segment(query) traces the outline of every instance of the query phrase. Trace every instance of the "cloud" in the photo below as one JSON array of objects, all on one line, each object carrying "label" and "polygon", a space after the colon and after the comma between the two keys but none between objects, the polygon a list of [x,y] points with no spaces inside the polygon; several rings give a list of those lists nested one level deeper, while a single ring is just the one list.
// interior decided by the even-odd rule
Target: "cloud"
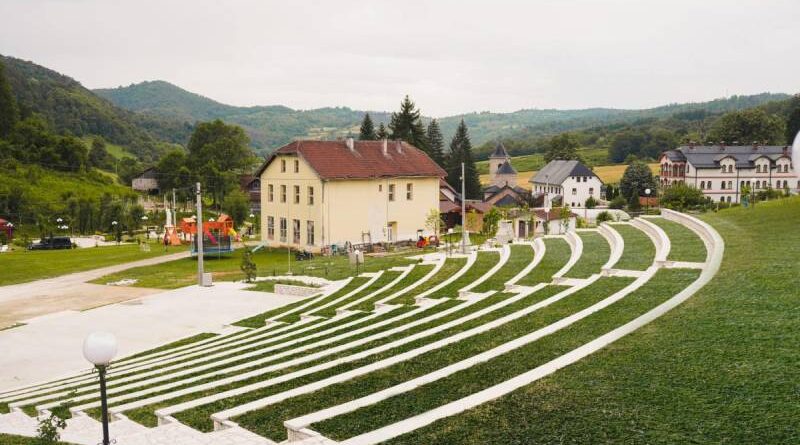
[{"label": "cloud", "polygon": [[236,105],[283,104],[297,108],[340,106],[376,110],[395,109],[402,95],[410,93],[426,114],[438,116],[478,110],[511,111],[522,108],[647,107],[672,102],[705,100],[726,95],[799,90],[796,78],[800,41],[795,24],[800,8],[796,1],[625,1],[621,0],[499,1],[295,1],[291,2],[259,1],[49,1],[1,2],[0,7],[0,52],[42,64],[74,77],[90,88],[122,85],[159,78],[218,100]]}]

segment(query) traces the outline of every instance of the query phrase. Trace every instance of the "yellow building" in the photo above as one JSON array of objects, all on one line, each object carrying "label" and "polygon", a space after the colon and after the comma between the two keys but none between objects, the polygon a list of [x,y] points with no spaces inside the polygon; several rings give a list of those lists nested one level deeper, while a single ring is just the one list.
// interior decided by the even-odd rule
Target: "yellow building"
[{"label": "yellow building", "polygon": [[404,142],[386,141],[357,141],[350,138],[343,141],[295,141],[275,151],[257,171],[257,176],[261,178],[261,225],[262,241],[269,246],[286,246],[318,252],[325,246],[337,245],[415,240],[420,229],[426,236],[430,231],[425,227],[428,214],[439,207],[439,180],[447,174],[422,151]]}]

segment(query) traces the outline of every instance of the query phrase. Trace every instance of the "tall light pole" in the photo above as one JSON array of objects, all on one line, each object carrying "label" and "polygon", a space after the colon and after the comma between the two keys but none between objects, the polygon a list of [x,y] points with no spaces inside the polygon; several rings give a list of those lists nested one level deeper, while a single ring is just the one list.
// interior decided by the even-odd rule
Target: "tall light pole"
[{"label": "tall light pole", "polygon": [[650,187],[645,189],[646,201],[646,214],[649,210],[649,199],[651,191]]},{"label": "tall light pole", "polygon": [[463,161],[461,164],[461,185],[462,213],[462,234],[461,249],[463,254],[467,253],[468,232],[466,222],[466,206],[465,183],[465,165]]},{"label": "tall light pole", "polygon": [[83,354],[86,359],[95,366],[99,374],[101,398],[103,440],[102,445],[109,445],[108,411],[106,387],[106,374],[107,366],[116,354],[117,350],[117,343],[116,339],[112,334],[104,332],[94,332],[86,337],[83,344]]},{"label": "tall light pole", "polygon": [[203,244],[203,230],[202,207],[202,203],[201,186],[200,182],[196,182],[196,210],[197,214],[196,221],[196,233],[195,240],[197,244],[198,283],[199,286],[203,286],[204,263]]}]

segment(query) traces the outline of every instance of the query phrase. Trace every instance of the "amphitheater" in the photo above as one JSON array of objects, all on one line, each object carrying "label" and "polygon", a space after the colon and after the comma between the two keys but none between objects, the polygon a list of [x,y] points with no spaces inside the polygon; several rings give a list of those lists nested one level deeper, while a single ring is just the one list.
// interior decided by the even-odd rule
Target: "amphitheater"
[{"label": "amphitheater", "polygon": [[[722,239],[711,226],[691,216],[666,210],[659,216],[648,216],[570,233],[473,251],[466,255],[426,254],[414,263],[325,285],[318,293],[265,314],[257,325],[117,360],[109,368],[110,435],[118,445],[161,444],[349,444],[404,443],[403,435],[502,397],[577,362],[638,329],[685,301],[712,278],[720,267],[724,247]],[[0,389],[0,433],[36,436],[37,417],[68,408],[71,415],[60,438],[66,443],[97,444],[101,436],[97,376],[89,369],[82,373],[25,387]]]}]

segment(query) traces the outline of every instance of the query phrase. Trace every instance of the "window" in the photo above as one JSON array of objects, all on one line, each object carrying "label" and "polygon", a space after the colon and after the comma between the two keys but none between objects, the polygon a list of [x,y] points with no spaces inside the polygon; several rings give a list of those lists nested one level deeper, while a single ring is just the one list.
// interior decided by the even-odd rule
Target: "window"
[{"label": "window", "polygon": [[280,241],[282,242],[286,242],[287,240],[287,222],[286,218],[281,217],[280,220]]},{"label": "window", "polygon": [[733,189],[733,185],[732,181],[728,181],[727,185],[727,189]]},{"label": "window", "polygon": [[705,184],[707,184],[707,189],[711,189],[712,187],[712,181],[709,181]]},{"label": "window", "polygon": [[308,188],[308,205],[314,205],[314,187],[310,186]]},{"label": "window", "polygon": [[286,172],[286,161],[287,160],[283,159],[281,161],[281,172],[284,173]]},{"label": "window", "polygon": [[701,181],[700,184],[701,191],[703,189],[705,189],[705,181]]},{"label": "window", "polygon": [[307,245],[314,245],[315,243],[314,222],[309,220],[306,225],[307,233]]},{"label": "window", "polygon": [[274,229],[275,231],[274,222],[274,217],[272,216],[268,216],[267,219],[267,231],[268,239],[272,240],[273,238],[274,240]]},{"label": "window", "polygon": [[299,244],[300,242],[300,220],[296,219],[293,219],[293,243],[295,244]]},{"label": "window", "polygon": [[412,200],[413,198],[413,183],[407,183],[406,186],[406,199],[408,200]]},{"label": "window", "polygon": [[390,201],[394,201],[395,195],[395,185],[393,184],[389,184],[388,189],[388,200]]},{"label": "window", "polygon": [[294,173],[299,173],[299,160],[294,160]]},{"label": "window", "polygon": [[281,185],[280,188],[280,194],[281,192],[280,201],[281,203],[285,203],[286,201],[286,193],[287,195],[286,185]]},{"label": "window", "polygon": [[293,185],[294,195],[294,204],[299,204],[300,202],[300,186],[296,185],[294,187]]},{"label": "window", "polygon": [[274,198],[274,186],[271,184],[269,184],[268,187],[268,202],[273,202]]},{"label": "window", "polygon": [[589,191],[590,196],[593,196],[594,192],[594,188],[591,188],[590,186]]},{"label": "window", "polygon": [[379,184],[378,189],[379,192],[382,192],[382,184]]},{"label": "window", "polygon": [[720,197],[720,202],[725,202],[725,197]]},{"label": "window", "polygon": [[577,190],[576,188],[572,188],[572,195],[576,195],[577,194]]}]

